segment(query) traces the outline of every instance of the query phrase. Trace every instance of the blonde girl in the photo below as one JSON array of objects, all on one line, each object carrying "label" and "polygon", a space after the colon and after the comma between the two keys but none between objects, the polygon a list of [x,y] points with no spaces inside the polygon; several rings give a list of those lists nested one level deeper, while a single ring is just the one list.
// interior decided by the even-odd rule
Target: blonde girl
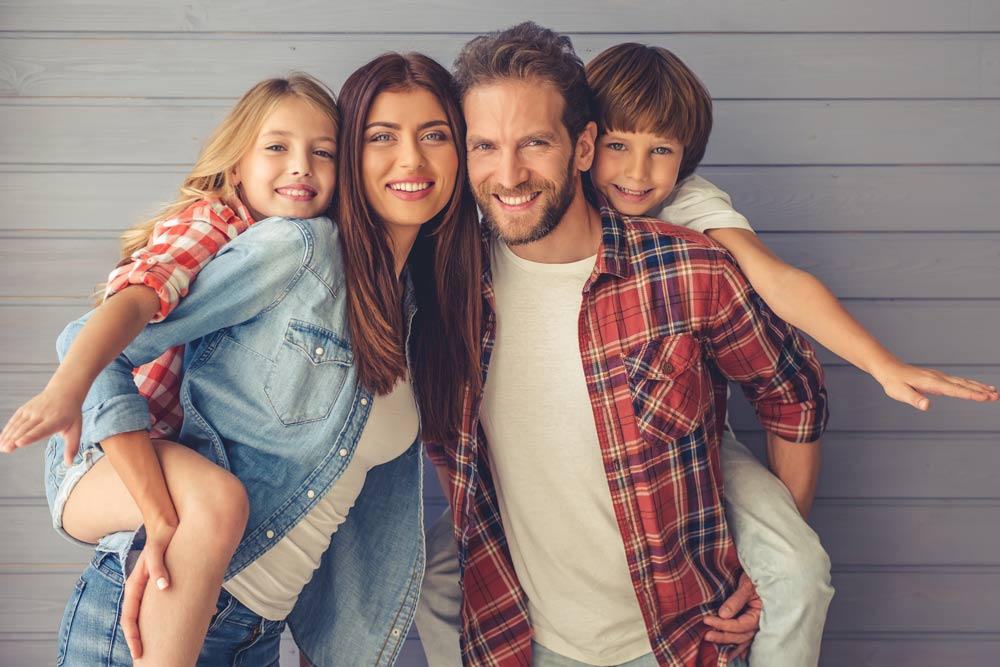
[{"label": "blonde girl", "polygon": [[[183,415],[178,394],[182,369],[193,361],[183,359],[184,346],[174,347],[157,359],[134,370],[139,393],[148,400],[150,412],[136,411],[136,431],[101,437],[101,409],[80,413],[86,398],[102,370],[122,353],[146,325],[166,318],[186,294],[197,273],[229,242],[265,217],[312,218],[329,214],[334,194],[339,116],[332,92],[310,76],[296,72],[287,77],[262,81],[247,92],[212,134],[173,204],[122,235],[123,261],[110,276],[103,301],[79,331],[46,388],[16,411],[0,434],[0,451],[8,452],[54,434],[47,451],[46,489],[56,530],[81,543],[100,543],[99,551],[128,553],[136,526],[144,526],[145,544],[125,586],[122,627],[131,655],[144,665],[194,664],[213,613],[226,568],[244,532],[249,504],[244,487],[236,477],[191,449],[166,439],[177,435]],[[78,453],[82,427],[98,444]]]}]

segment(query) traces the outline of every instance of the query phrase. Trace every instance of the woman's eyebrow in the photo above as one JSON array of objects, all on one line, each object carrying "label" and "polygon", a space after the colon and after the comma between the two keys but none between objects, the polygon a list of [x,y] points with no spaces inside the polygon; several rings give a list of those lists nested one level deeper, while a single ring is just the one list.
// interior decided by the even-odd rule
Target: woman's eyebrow
[{"label": "woman's eyebrow", "polygon": [[[363,130],[367,130],[373,127],[384,127],[390,129],[398,130],[402,129],[400,124],[384,121],[373,121],[365,126]],[[421,130],[440,125],[448,125],[447,121],[442,119],[435,119],[422,124],[416,129]]]}]

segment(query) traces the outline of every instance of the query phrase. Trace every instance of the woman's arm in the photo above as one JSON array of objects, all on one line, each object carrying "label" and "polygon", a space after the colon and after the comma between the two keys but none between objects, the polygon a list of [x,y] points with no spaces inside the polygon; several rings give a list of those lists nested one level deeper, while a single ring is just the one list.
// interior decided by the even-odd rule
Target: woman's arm
[{"label": "woman's arm", "polygon": [[774,254],[754,233],[744,229],[721,228],[708,230],[707,234],[730,251],[756,292],[779,317],[808,334],[825,347],[875,378],[890,397],[924,411],[931,405],[924,393],[978,401],[997,401],[997,388],[974,381],[906,364],[888,350],[849,313],[823,283],[810,274],[789,265]]}]

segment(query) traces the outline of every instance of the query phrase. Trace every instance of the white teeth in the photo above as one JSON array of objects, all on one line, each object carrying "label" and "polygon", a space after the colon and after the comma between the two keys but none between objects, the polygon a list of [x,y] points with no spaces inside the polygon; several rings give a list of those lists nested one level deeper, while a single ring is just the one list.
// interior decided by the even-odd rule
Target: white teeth
[{"label": "white teeth", "polygon": [[524,204],[534,199],[539,193],[535,193],[525,196],[513,197],[498,195],[497,196],[502,203],[512,206],[516,206]]},{"label": "white teeth", "polygon": [[616,185],[617,188],[623,192],[630,195],[637,196],[646,194],[649,190],[633,190],[626,188],[622,186]]},{"label": "white teeth", "polygon": [[312,195],[312,192],[307,190],[291,189],[285,188],[280,191],[283,193],[290,196],[308,196]]},{"label": "white teeth", "polygon": [[398,183],[390,184],[389,187],[394,190],[409,192],[415,192],[424,190],[430,187],[433,184],[429,182],[414,183],[410,182],[404,182],[402,183]]}]

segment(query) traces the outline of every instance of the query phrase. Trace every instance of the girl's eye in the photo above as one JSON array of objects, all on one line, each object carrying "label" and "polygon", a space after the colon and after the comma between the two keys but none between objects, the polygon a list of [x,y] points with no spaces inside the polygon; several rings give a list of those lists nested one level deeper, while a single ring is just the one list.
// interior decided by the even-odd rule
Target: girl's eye
[{"label": "girl's eye", "polygon": [[320,149],[313,151],[314,154],[321,157],[329,159],[334,159],[335,155],[332,152]]},{"label": "girl's eye", "polygon": [[669,155],[675,152],[669,147],[661,146],[653,149],[653,153],[657,155]]},{"label": "girl's eye", "polygon": [[607,148],[613,151],[625,151],[625,145],[620,142],[608,142],[606,145]]},{"label": "girl's eye", "polygon": [[279,144],[273,144],[265,147],[265,150],[278,152],[286,150],[284,146]]}]

